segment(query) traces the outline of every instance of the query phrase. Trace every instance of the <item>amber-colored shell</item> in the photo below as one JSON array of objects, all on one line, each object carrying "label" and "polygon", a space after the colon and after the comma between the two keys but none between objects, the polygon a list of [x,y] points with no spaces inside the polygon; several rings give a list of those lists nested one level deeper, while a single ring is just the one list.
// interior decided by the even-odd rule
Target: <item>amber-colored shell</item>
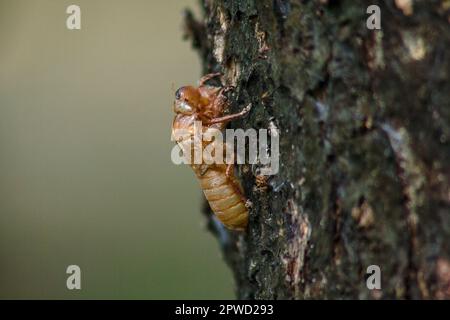
[{"label": "amber-colored shell", "polygon": [[197,174],[199,180],[205,196],[212,210],[220,221],[228,228],[236,230],[245,230],[248,222],[248,210],[245,204],[245,200],[239,189],[240,187],[237,181],[232,177],[227,177],[226,172],[226,165],[221,166],[216,166],[207,170],[203,175]]},{"label": "amber-colored shell", "polygon": [[[246,200],[243,194],[242,189],[233,172],[229,172],[227,177],[227,164],[214,164],[203,167],[196,165],[191,165],[200,183],[206,198],[209,203],[212,210],[219,220],[227,227],[234,230],[243,230],[247,227],[249,214],[246,205]],[[189,86],[180,88],[176,94],[176,103],[180,101],[188,101],[190,105],[194,109],[191,114],[176,113],[171,130],[186,129],[194,135],[193,125],[195,120],[211,120],[219,118],[223,116],[223,112],[228,105],[220,94],[220,88],[210,87],[202,84],[197,88]],[[228,121],[221,121],[220,123],[212,124],[208,127],[212,127],[222,130]],[[203,150],[210,143],[215,142],[209,142],[202,145]],[[208,75],[203,78],[206,79],[216,75]],[[203,123],[204,128],[209,126]],[[201,80],[201,84],[206,80]]]}]

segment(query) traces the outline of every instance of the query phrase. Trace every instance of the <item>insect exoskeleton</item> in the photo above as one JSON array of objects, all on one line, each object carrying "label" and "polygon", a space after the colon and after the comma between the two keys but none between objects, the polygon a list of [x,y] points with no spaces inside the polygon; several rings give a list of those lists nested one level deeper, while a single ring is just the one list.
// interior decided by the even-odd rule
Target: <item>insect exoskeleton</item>
[{"label": "insect exoskeleton", "polygon": [[[230,88],[205,85],[207,81],[221,75],[216,73],[207,75],[201,78],[198,87],[188,86],[179,88],[175,94],[174,112],[176,113],[172,127],[173,131],[181,129],[189,132],[189,141],[194,134],[194,121],[201,121],[204,129],[213,128],[224,130],[228,122],[245,116],[250,110],[250,106],[235,114],[225,115],[224,111],[228,109],[229,105],[224,92]],[[222,163],[207,164],[203,162],[195,165],[191,158],[191,166],[199,180],[205,196],[212,210],[219,220],[227,227],[234,230],[245,230],[248,223],[248,210],[242,188],[234,174],[234,165]],[[216,141],[206,142],[202,140],[201,149]],[[186,136],[183,141],[177,141],[183,151],[186,146],[181,144],[186,141]],[[226,144],[222,146],[226,151]]]},{"label": "insect exoskeleton", "polygon": [[231,229],[242,230],[246,228],[248,221],[248,210],[245,205],[245,199],[243,196],[237,181],[232,177],[226,175],[226,168],[221,168],[221,166],[214,166],[203,173],[198,171],[196,173],[205,196],[208,201],[211,208],[219,220],[227,227]]}]

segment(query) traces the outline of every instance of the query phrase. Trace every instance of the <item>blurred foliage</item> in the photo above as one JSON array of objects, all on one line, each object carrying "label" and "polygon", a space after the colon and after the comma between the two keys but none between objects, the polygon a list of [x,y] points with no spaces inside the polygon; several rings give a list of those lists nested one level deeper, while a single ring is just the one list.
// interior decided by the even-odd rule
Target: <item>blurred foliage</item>
[{"label": "blurred foliage", "polygon": [[[190,168],[172,165],[170,154],[173,144],[170,140],[173,88],[198,80],[200,67],[198,59],[188,43],[182,41],[182,9],[196,5],[196,1],[99,0],[95,1],[78,0],[82,13],[82,31],[70,31],[65,28],[66,9],[73,1],[34,0],[0,0],[0,195],[0,298],[233,298],[233,279],[221,258],[216,241],[205,230],[200,212],[201,192]],[[82,268],[82,290],[77,292],[66,290],[66,266],[76,264]]]}]

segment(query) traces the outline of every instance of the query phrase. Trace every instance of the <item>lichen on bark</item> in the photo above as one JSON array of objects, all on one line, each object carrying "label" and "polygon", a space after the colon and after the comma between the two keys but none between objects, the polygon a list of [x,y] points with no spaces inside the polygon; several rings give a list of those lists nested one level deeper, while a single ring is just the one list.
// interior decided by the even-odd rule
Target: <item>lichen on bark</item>
[{"label": "lichen on bark", "polygon": [[[248,231],[242,235],[210,227],[214,232],[222,234],[224,255],[235,275],[238,298],[250,299],[359,298],[450,298],[450,55],[450,6],[448,1],[230,0],[203,0],[201,4],[203,16],[198,22],[190,12],[186,16],[186,32],[200,53],[204,72],[222,72],[227,83],[236,87],[231,97],[233,112],[251,102],[253,107],[249,117],[232,123],[233,128],[280,129],[280,170],[277,175],[264,178],[257,175],[250,165],[240,166],[240,174],[246,195],[253,203]],[[382,290],[368,290],[365,280],[367,266],[380,265],[382,273]],[[381,8],[382,30],[369,30],[365,27],[367,6],[375,4]]]}]

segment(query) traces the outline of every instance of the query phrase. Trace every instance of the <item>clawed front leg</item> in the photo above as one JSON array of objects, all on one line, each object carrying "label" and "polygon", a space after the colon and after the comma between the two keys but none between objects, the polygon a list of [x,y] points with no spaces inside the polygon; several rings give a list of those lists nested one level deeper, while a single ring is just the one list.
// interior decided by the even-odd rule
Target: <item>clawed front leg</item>
[{"label": "clawed front leg", "polygon": [[235,89],[235,87],[231,85],[227,86],[226,86],[223,88],[222,89],[219,94],[224,95],[226,98],[225,93],[227,93]]},{"label": "clawed front leg", "polygon": [[227,164],[225,173],[227,178],[229,182],[232,186],[236,193],[245,203],[246,199],[244,195],[240,185],[236,180],[234,173],[234,164]]},{"label": "clawed front leg", "polygon": [[226,122],[230,122],[229,121],[244,117],[251,109],[252,105],[251,103],[245,107],[241,112],[234,114],[228,115],[221,117],[210,119],[206,121],[206,123],[207,125],[220,123]]},{"label": "clawed front leg", "polygon": [[204,86],[206,82],[212,79],[217,77],[221,77],[222,75],[222,74],[218,72],[219,73],[211,73],[206,75],[201,78],[200,77],[199,84],[200,86]]}]

